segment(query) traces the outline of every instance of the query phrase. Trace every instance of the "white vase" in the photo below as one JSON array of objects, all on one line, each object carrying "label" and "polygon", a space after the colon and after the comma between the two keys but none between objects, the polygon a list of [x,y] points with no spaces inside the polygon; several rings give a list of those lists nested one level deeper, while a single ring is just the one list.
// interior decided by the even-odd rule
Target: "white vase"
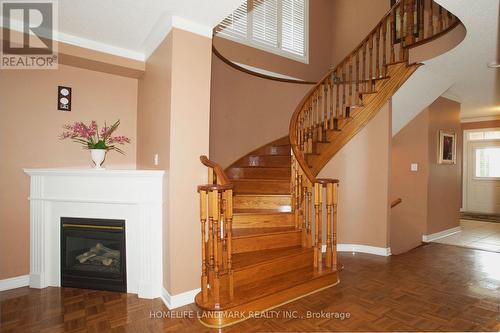
[{"label": "white vase", "polygon": [[105,169],[100,165],[104,162],[107,150],[105,149],[90,149],[91,153],[91,158],[95,165],[94,169]]}]

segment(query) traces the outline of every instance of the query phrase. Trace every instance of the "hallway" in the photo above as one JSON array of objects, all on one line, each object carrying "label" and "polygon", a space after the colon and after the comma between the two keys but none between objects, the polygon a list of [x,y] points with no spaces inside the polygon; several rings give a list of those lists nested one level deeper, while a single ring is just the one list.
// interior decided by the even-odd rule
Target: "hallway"
[{"label": "hallway", "polygon": [[471,220],[463,220],[462,218],[460,224],[462,231],[458,233],[441,238],[432,242],[436,243],[460,246],[470,248],[495,252],[500,252],[500,223],[475,221]]}]

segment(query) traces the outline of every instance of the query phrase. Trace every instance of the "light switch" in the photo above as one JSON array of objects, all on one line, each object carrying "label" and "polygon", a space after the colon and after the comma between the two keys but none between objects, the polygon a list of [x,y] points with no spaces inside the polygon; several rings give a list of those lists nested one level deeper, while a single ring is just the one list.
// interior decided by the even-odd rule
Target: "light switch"
[{"label": "light switch", "polygon": [[157,166],[158,166],[159,162],[159,154],[155,154],[154,157],[154,165]]},{"label": "light switch", "polygon": [[417,172],[418,170],[418,164],[416,163],[412,163],[411,166],[411,171],[413,172]]}]

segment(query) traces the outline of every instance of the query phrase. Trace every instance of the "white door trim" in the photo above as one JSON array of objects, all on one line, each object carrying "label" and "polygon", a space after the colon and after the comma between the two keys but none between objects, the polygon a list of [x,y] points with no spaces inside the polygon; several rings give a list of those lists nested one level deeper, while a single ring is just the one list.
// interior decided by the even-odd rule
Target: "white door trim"
[{"label": "white door trim", "polygon": [[469,145],[470,142],[469,137],[469,133],[489,131],[500,130],[500,128],[483,128],[479,129],[475,129],[463,130],[463,135],[462,142],[463,140],[462,160],[463,158],[462,164],[463,168],[462,169],[462,204],[461,211],[468,211],[467,199],[468,181],[468,177]]}]

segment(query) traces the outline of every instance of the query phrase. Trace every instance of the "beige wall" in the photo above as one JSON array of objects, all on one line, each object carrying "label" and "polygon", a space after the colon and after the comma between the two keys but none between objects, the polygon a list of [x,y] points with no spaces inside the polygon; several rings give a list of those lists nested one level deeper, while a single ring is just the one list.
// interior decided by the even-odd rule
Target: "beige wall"
[{"label": "beige wall", "polygon": [[325,75],[330,65],[331,52],[330,41],[332,2],[331,0],[313,0],[309,2],[310,20],[309,43],[309,64],[307,64],[257,49],[219,37],[214,37],[214,45],[221,54],[232,61],[249,65],[255,67],[301,79],[308,81],[317,81]]},{"label": "beige wall", "polygon": [[338,243],[347,244],[359,244],[386,248],[389,244],[389,192],[391,117],[390,106],[388,102],[371,121],[350,141],[334,156],[320,173],[318,178],[336,178],[340,180],[339,192],[338,223]]},{"label": "beige wall", "polygon": [[[167,170],[169,165],[170,151],[169,143],[170,127],[171,90],[172,54],[172,34],[170,33],[149,58],[146,63],[146,70],[144,75],[139,79],[138,90],[138,108],[137,131],[138,141],[137,164],[139,168],[152,169],[160,169]],[[154,155],[158,153],[158,165],[154,164]]]},{"label": "beige wall", "polygon": [[295,84],[279,82],[256,77],[237,70],[228,65],[213,55],[212,66],[212,77],[210,139],[210,158],[224,167],[228,167],[232,163],[250,151],[281,137],[288,135],[290,118],[298,104],[305,95],[312,85]]},{"label": "beige wall", "polygon": [[[397,134],[392,140],[391,197],[391,201],[400,198],[404,201],[391,210],[391,249],[393,254],[399,254],[421,245],[422,235],[426,234],[427,208],[427,196],[429,168],[429,156],[428,152],[429,142],[428,128],[429,120],[429,109],[426,108]],[[413,173],[410,169],[412,163],[418,163],[418,171]]]},{"label": "beige wall", "polygon": [[[459,225],[459,214],[461,198],[461,174],[462,142],[460,118],[460,104],[456,102],[440,97],[400,131],[392,140],[392,158],[391,191],[392,198],[402,198],[403,202],[392,210],[391,223],[391,248],[395,254],[405,252],[421,244],[422,235],[426,235],[449,229]],[[439,130],[454,131],[457,135],[457,165],[437,165],[438,151]],[[410,163],[417,163],[419,169],[416,173],[410,171]]]},{"label": "beige wall", "polygon": [[[94,119],[101,124],[121,120],[119,133],[132,138],[132,144],[125,147],[126,156],[113,152],[109,153],[105,163],[105,167],[135,167],[136,159],[136,127],[137,79],[128,78],[60,65],[59,70],[8,70],[0,71],[0,149],[2,156],[0,163],[0,279],[29,274],[29,204],[27,199],[29,195],[29,177],[23,173],[22,168],[63,167],[91,167],[90,154],[72,142],[58,140],[62,125],[76,121],[88,122]],[[57,85],[69,86],[73,88],[73,103],[71,112],[57,111]]]},{"label": "beige wall", "polygon": [[167,253],[170,260],[170,270],[166,272],[171,276],[166,282],[166,288],[173,295],[200,287],[201,265],[201,240],[199,230],[199,199],[196,191],[197,185],[207,183],[207,169],[199,162],[199,156],[209,153],[210,91],[211,69],[211,39],[180,30],[173,29],[172,68],[170,150],[168,214],[169,235],[167,243],[168,248]]},{"label": "beige wall", "polygon": [[[199,161],[199,155],[209,155],[210,92],[211,68],[211,39],[174,28],[147,62],[145,75],[139,82],[138,135],[138,166],[145,168],[167,170],[168,178],[165,217],[163,228],[163,286],[172,295],[199,288],[201,254],[201,243],[199,229],[199,201],[196,187],[207,182],[207,170]],[[159,165],[155,166],[153,162],[155,153],[159,153]]]},{"label": "beige wall", "polygon": [[[462,142],[460,116],[460,104],[454,101],[440,97],[432,104],[429,107],[430,116],[429,121],[429,173],[427,231],[427,235],[455,227],[459,225],[459,214],[461,198],[461,176]],[[457,154],[456,159],[457,163],[453,165],[438,165],[438,136],[439,130],[454,131],[457,135]]]},{"label": "beige wall", "polygon": [[390,10],[390,0],[336,0],[332,1],[331,34],[331,63],[336,66],[362,41],[379,22],[384,15]]}]

